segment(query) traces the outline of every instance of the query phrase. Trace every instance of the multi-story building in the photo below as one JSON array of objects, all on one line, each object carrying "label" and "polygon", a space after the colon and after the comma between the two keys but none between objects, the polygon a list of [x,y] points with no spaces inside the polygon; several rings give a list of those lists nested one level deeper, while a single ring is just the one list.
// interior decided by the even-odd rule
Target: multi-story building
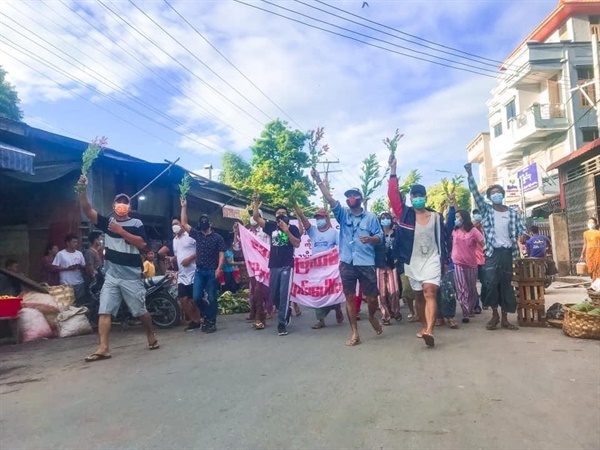
[{"label": "multi-story building", "polygon": [[469,162],[479,163],[481,188],[493,183],[503,184],[507,190],[507,201],[525,206],[527,215],[545,215],[560,207],[558,170],[546,171],[551,164],[598,138],[598,118],[594,77],[592,39],[600,38],[600,1],[578,0],[560,0],[557,7],[508,57],[501,67],[502,71],[487,103],[489,110],[489,133],[481,133],[467,148]]}]

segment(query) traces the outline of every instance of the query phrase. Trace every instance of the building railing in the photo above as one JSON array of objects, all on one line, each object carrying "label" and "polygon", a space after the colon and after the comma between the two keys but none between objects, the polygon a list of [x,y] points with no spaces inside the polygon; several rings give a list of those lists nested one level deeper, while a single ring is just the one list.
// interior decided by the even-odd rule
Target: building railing
[{"label": "building railing", "polygon": [[530,119],[533,119],[537,127],[541,124],[540,120],[563,119],[566,117],[564,104],[556,103],[551,104],[534,104],[523,113],[514,118],[518,130],[528,124]]},{"label": "building railing", "polygon": [[597,40],[599,40],[600,38],[600,24],[590,24],[590,32],[593,37],[595,35]]}]

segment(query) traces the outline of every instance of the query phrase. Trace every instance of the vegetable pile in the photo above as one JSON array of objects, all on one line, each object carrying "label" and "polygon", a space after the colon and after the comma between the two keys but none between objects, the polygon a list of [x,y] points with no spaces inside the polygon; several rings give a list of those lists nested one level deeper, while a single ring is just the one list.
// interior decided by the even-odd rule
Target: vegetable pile
[{"label": "vegetable pile", "polygon": [[250,311],[250,307],[248,298],[249,292],[247,289],[238,291],[235,295],[229,291],[224,292],[218,299],[219,314],[226,315],[242,313],[246,313]]},{"label": "vegetable pile", "polygon": [[600,308],[594,308],[592,304],[586,301],[583,302],[572,306],[570,308],[575,311],[587,313],[587,314],[595,316],[600,316]]}]

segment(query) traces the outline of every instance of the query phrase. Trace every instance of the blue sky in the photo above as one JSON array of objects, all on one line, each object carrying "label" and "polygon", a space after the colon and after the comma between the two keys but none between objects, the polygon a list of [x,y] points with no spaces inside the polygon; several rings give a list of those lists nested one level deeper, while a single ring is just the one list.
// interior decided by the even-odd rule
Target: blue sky
[{"label": "blue sky", "polygon": [[[360,161],[369,153],[376,153],[383,163],[388,158],[381,140],[399,128],[404,134],[398,153],[400,174],[417,167],[424,176],[424,184],[433,184],[445,175],[437,170],[463,173],[467,144],[481,131],[488,131],[486,102],[495,79],[408,58],[304,26],[230,0],[192,2],[176,0],[168,2],[293,119],[292,123],[161,0],[135,2],[101,0],[116,16],[96,1],[50,1],[25,2],[9,0],[0,4],[2,31],[2,63],[20,94],[27,124],[84,140],[105,134],[114,149],[153,161],[180,158],[182,166],[195,171],[210,163],[218,169],[223,151],[233,150],[249,158],[249,148],[267,120],[281,117],[304,130],[324,125],[332,159],[339,158],[342,174],[332,175],[332,184],[340,189],[358,184]],[[362,1],[326,1],[358,15],[429,40],[495,60],[503,60],[557,4],[557,0],[455,1],[391,1],[369,0],[369,8],[361,8]],[[458,59],[362,28],[292,0],[276,4],[347,28],[442,57]],[[243,1],[311,23],[315,23],[260,1]],[[183,48],[143,14],[141,10],[179,41]],[[399,52],[406,50],[360,37]],[[245,100],[217,76],[225,80],[254,104]],[[142,38],[135,30],[148,35],[158,46]],[[306,4],[328,8],[312,0],[304,0]],[[42,58],[57,69],[42,65]]]}]

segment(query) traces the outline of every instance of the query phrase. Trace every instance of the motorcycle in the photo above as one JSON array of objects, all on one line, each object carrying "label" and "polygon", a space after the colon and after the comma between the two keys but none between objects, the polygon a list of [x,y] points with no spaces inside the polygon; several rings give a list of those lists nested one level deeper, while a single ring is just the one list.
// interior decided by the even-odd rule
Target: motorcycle
[{"label": "motorcycle", "polygon": [[[153,324],[158,328],[169,328],[178,324],[181,319],[181,309],[177,299],[177,287],[173,282],[173,274],[168,274],[163,276],[158,276],[144,279],[146,309],[151,315]],[[99,272],[94,280],[90,285],[88,290],[89,296],[89,303],[82,305],[88,308],[90,317],[89,318],[92,323],[97,323],[99,305],[100,303],[100,294],[104,281],[104,274]],[[119,310],[114,320],[124,325],[136,320],[131,314],[125,303],[122,301]]]},{"label": "motorcycle", "polygon": [[548,288],[554,282],[556,274],[558,273],[558,268],[557,270],[556,264],[552,257],[553,256],[547,255],[546,258],[546,267],[545,284],[545,288]]}]

